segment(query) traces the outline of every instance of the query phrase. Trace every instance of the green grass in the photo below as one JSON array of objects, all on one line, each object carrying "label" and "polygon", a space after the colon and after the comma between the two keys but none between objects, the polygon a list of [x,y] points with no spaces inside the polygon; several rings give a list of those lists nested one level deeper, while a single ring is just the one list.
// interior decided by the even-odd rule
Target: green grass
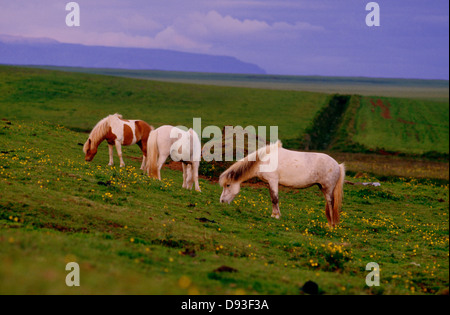
[{"label": "green grass", "polygon": [[240,74],[184,72],[168,71],[89,68],[46,66],[34,66],[39,68],[64,71],[97,74],[171,82],[177,82],[207,85],[244,87],[264,89],[307,91],[330,94],[354,94],[371,96],[375,95],[389,97],[415,98],[448,101],[449,95],[449,80],[392,79],[388,78],[345,77],[301,76],[277,75],[256,75]]},{"label": "green grass", "polygon": [[144,120],[156,127],[166,124],[179,125],[192,127],[194,117],[202,117],[202,128],[211,125],[222,127],[226,125],[239,126],[267,126],[267,138],[270,126],[278,126],[281,139],[286,140],[298,138],[320,108],[324,106],[327,99],[327,94],[292,91],[263,90],[246,88],[222,87],[175,83],[170,83],[87,74],[14,67],[0,66],[0,118],[34,121],[38,117],[53,123],[60,124],[75,130],[90,131],[100,119],[116,112],[120,113],[126,118]]},{"label": "green grass", "polygon": [[[448,101],[439,101],[377,97],[362,97],[354,94],[350,100],[348,107],[341,120],[337,131],[329,149],[342,152],[365,153],[379,153],[386,155],[405,157],[412,159],[422,159],[448,162],[449,144],[449,110]],[[379,159],[374,156],[374,160]]]},{"label": "green grass", "polygon": [[[319,111],[325,107],[330,99],[329,94],[308,92],[216,86],[152,81],[100,75],[28,68],[0,66],[0,117],[4,118],[31,121],[38,117],[74,130],[90,131],[97,121],[110,114],[117,112],[130,119],[142,119],[157,127],[164,124],[191,126],[193,117],[202,117],[202,128],[211,125],[222,127],[226,125],[241,126],[278,126],[279,137],[287,147],[298,149],[305,132]],[[348,138],[339,136],[344,142],[344,148],[349,148],[349,141],[371,150],[381,149],[410,154],[421,154],[431,151],[449,154],[449,111],[448,100],[374,97],[362,97],[359,107],[353,112],[349,110],[348,116],[352,122],[343,124],[345,130],[355,129]],[[370,101],[380,99],[391,104],[390,113],[392,118],[386,119],[381,116],[381,109],[371,105]],[[387,86],[415,89],[419,88],[404,80],[374,80]],[[323,82],[315,78],[315,84],[337,84],[339,78],[331,78]],[[434,81],[417,82],[412,80],[414,84],[431,88]],[[345,82],[356,87],[359,81],[349,78]],[[110,71],[106,74],[116,74]],[[242,82],[235,78],[235,82]]]},{"label": "green grass", "polygon": [[[317,188],[299,191],[281,188],[280,196],[282,219],[270,218],[271,204],[267,189],[259,186],[245,186],[232,205],[219,204],[221,189],[217,183],[201,180],[202,193],[181,189],[182,177],[180,172],[163,168],[163,182],[151,180],[138,169],[140,162],[130,158],[140,156],[138,148],[124,147],[127,167],[107,167],[107,147],[103,144],[93,162],[84,162],[81,147],[75,144],[84,140],[86,135],[48,122],[0,121],[0,293],[49,294],[53,293],[78,294],[299,294],[301,286],[308,280],[316,281],[322,294],[434,294],[448,287],[449,270],[448,185],[402,178],[383,182],[381,187],[371,187],[346,185],[341,226],[331,231],[326,225],[323,197]],[[65,286],[65,264],[70,261],[78,261],[81,271],[81,287],[70,288]],[[365,287],[366,263],[376,261],[381,266],[381,287]],[[237,269],[235,273],[215,272],[222,264]],[[346,178],[352,181],[374,181],[378,178]],[[211,221],[203,222],[198,218],[206,218]]]},{"label": "green grass", "polygon": [[[281,139],[288,143],[298,140],[328,99],[328,94],[158,82],[78,73],[0,66],[0,210],[0,294],[297,294],[308,279],[316,282],[322,294],[436,294],[448,288],[449,271],[449,195],[448,178],[433,175],[448,169],[448,163],[433,162],[433,172],[429,171],[426,160],[418,169],[417,164],[397,157],[381,161],[364,154],[365,160],[341,153],[336,160],[348,163],[349,171],[346,179],[353,182],[380,181],[382,186],[346,185],[341,226],[332,230],[327,227],[322,193],[315,187],[302,191],[280,188],[281,220],[271,218],[271,202],[267,188],[260,184],[245,185],[232,205],[219,204],[221,189],[215,181],[200,180],[202,193],[181,189],[182,177],[180,172],[165,167],[162,171],[163,181],[151,180],[139,170],[141,154],[137,146],[123,148],[127,167],[123,168],[108,166],[107,146],[103,142],[93,162],[85,162],[81,146],[93,124],[108,114],[119,112],[128,118],[141,118],[156,126],[170,124],[191,126],[193,117],[201,117],[204,125],[278,125]],[[448,111],[440,101],[424,101],[388,98],[393,122],[399,118],[416,123],[407,126],[433,125],[424,135],[424,145],[434,142],[433,149],[448,141]],[[370,98],[362,98],[368,108],[355,106],[358,97],[351,97],[349,109],[344,115],[338,137],[344,141],[358,141],[371,146],[379,146],[369,138],[360,140],[353,138],[362,135],[360,117],[374,120],[373,128],[381,129],[386,120],[377,120],[379,107],[371,112]],[[65,285],[65,264],[71,261],[79,262],[81,270],[81,287],[70,288]],[[366,264],[373,261],[381,266],[381,287],[365,286]],[[396,151],[403,140],[396,136],[404,129],[392,126],[392,137],[383,136],[387,145],[391,139]],[[224,265],[237,269],[232,273],[214,271]],[[378,164],[378,177],[370,175],[372,164]],[[401,149],[409,152],[418,146],[410,143]]]},{"label": "green grass", "polygon": [[[429,101],[393,98],[363,97],[355,118],[355,124],[356,132],[352,139],[354,141],[372,149],[381,148],[388,151],[399,152],[406,152],[414,154],[422,154],[432,151],[449,154],[449,106],[448,102]],[[383,109],[376,104],[385,106]]]}]

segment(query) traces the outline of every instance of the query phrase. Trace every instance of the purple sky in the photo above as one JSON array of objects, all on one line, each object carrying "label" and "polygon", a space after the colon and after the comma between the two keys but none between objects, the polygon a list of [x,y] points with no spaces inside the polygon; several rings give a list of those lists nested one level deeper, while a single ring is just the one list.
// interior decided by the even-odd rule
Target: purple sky
[{"label": "purple sky", "polygon": [[69,28],[65,24],[67,0],[42,0],[38,1],[22,0],[0,0],[0,34],[31,37],[48,37],[62,42],[95,45],[155,48],[171,49],[182,51],[234,56],[240,60],[256,64],[272,74],[350,76],[449,79],[449,0],[376,0],[380,7],[381,27],[368,27],[365,22],[367,0],[163,0],[77,0],[81,10],[81,26]]}]

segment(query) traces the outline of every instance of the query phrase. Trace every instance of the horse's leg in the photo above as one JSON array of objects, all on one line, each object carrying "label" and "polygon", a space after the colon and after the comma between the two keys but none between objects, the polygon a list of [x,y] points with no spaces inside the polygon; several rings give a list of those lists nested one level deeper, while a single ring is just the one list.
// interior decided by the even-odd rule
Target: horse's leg
[{"label": "horse's leg", "polygon": [[182,162],[183,176],[183,181],[182,188],[186,188],[187,190],[186,176],[187,178],[187,166],[186,164]]},{"label": "horse's leg", "polygon": [[269,182],[269,188],[272,204],[272,213],[271,217],[273,217],[279,219],[281,215],[279,208],[278,191],[278,181],[271,181],[273,182]]},{"label": "horse's leg", "polygon": [[200,162],[196,161],[192,163],[192,167],[193,177],[195,185],[195,190],[199,192],[201,192],[201,191],[198,180],[199,163]]},{"label": "horse's leg", "polygon": [[143,158],[140,169],[143,170],[145,170],[146,158],[146,143],[144,143],[141,141],[140,141],[137,143],[143,153]]},{"label": "horse's leg", "polygon": [[121,143],[119,141],[115,141],[116,148],[120,161],[120,167],[124,167],[125,165],[124,160],[123,162],[122,154]]},{"label": "horse's leg", "polygon": [[145,170],[146,160],[146,155],[143,155],[143,158],[140,169],[143,170]]},{"label": "horse's leg", "polygon": [[328,224],[330,227],[334,227],[335,226],[334,221],[332,207],[333,203],[333,190],[327,187],[322,186],[321,189],[322,193],[323,192],[326,202],[325,210],[328,223]]},{"label": "horse's leg", "polygon": [[109,152],[109,161],[108,165],[111,166],[114,164],[113,159],[113,149],[114,145],[110,144],[108,144]]},{"label": "horse's leg", "polygon": [[186,167],[187,172],[186,181],[186,189],[187,189],[191,190],[193,185],[193,171],[192,164],[187,164]]},{"label": "horse's leg", "polygon": [[161,154],[161,151],[160,154],[158,158],[157,167],[158,179],[161,180],[161,169],[166,160],[169,155],[168,153],[166,154]]}]

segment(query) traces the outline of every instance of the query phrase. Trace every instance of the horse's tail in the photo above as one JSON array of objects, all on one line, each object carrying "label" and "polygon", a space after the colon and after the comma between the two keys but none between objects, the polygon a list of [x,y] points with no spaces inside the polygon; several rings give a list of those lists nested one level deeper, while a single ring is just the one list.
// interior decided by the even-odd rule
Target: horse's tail
[{"label": "horse's tail", "polygon": [[340,176],[337,182],[333,191],[333,204],[332,208],[333,214],[333,224],[338,224],[340,219],[339,220],[339,215],[341,208],[343,197],[343,188],[345,177],[345,166],[343,163],[339,165],[340,171]]},{"label": "horse's tail", "polygon": [[158,130],[153,130],[155,131],[151,131],[148,139],[147,148],[147,158],[146,165],[147,173],[150,177],[154,178],[158,178],[158,166],[157,164],[159,156],[159,152],[157,140],[158,132]]}]

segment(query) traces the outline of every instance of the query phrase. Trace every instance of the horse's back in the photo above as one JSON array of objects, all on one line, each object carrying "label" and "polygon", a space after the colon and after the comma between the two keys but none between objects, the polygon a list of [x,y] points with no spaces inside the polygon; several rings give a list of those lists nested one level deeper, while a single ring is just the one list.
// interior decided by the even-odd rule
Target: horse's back
[{"label": "horse's back", "polygon": [[281,148],[279,151],[278,171],[279,180],[282,185],[291,186],[299,188],[308,187],[315,184],[325,185],[329,182],[337,180],[340,175],[340,170],[339,165],[331,156],[322,153],[302,152],[288,150]]},{"label": "horse's back", "polygon": [[134,120],[136,139],[138,141],[147,141],[150,133],[152,131],[153,127],[146,122],[142,120]]},{"label": "horse's back", "polygon": [[170,132],[171,129],[174,128],[173,126],[169,125],[163,125],[161,126],[156,129],[155,128],[155,132],[157,129],[157,131],[162,133],[163,132],[168,132],[166,131]]}]

